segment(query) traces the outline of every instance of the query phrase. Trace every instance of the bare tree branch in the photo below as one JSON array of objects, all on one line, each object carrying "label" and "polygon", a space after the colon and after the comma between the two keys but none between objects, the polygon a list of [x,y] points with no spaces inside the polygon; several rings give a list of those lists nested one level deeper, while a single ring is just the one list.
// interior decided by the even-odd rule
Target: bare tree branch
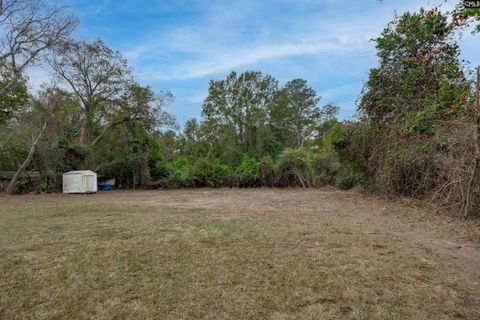
[{"label": "bare tree branch", "polygon": [[27,67],[31,65],[40,58],[41,53],[56,46],[65,41],[78,24],[77,19],[72,16],[67,14],[65,8],[50,5],[48,1],[40,0],[0,0],[0,28],[2,32],[0,39],[0,68],[4,70],[10,76],[2,79],[3,84],[0,88],[0,95],[3,95],[10,91],[18,82]]}]

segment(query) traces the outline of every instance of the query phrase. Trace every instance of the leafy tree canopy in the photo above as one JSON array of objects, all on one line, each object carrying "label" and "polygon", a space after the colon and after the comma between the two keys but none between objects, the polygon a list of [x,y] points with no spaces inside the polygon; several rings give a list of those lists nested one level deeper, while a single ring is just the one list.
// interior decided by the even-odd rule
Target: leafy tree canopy
[{"label": "leafy tree canopy", "polygon": [[424,131],[429,125],[429,121],[437,118],[444,118],[461,111],[466,99],[465,95],[468,85],[463,73],[458,59],[459,53],[458,45],[452,38],[452,31],[447,21],[447,17],[437,10],[427,11],[422,9],[417,13],[406,13],[396,19],[385,28],[380,37],[375,39],[379,60],[379,66],[371,70],[359,104],[360,111],[379,123],[388,124],[408,116],[414,118],[414,123],[409,123],[410,129],[417,131]]}]

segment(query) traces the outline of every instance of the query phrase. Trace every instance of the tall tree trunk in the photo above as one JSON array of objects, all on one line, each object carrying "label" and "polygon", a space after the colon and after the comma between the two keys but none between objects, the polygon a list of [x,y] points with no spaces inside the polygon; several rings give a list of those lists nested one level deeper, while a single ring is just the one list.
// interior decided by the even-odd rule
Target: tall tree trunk
[{"label": "tall tree trunk", "polygon": [[300,126],[296,126],[295,131],[296,129],[297,143],[297,148],[299,148],[303,147],[303,143],[302,139],[301,128]]},{"label": "tall tree trunk", "polygon": [[[78,144],[87,146],[90,139],[92,128],[92,118],[90,108],[86,107],[84,117],[81,122],[80,133]],[[88,169],[87,156],[82,151],[79,155],[76,151],[74,154],[76,165],[76,169],[84,170]]]},{"label": "tall tree trunk", "polygon": [[239,128],[239,134],[238,132],[239,138],[239,140],[241,144],[245,144],[246,143],[244,137],[244,129],[242,124],[240,124],[238,130]]},{"label": "tall tree trunk", "polygon": [[90,118],[87,114],[85,117],[85,119],[82,119],[80,131],[79,144],[85,144],[87,141],[89,133],[89,124]]},{"label": "tall tree trunk", "polygon": [[80,144],[84,144],[86,140],[87,133],[87,129],[86,120],[83,120],[81,124],[80,132],[79,143]]},{"label": "tall tree trunk", "polygon": [[89,107],[86,107],[86,109],[84,115],[84,119],[82,119],[80,131],[79,144],[85,144],[88,142],[91,129],[92,125],[92,118],[91,112]]},{"label": "tall tree trunk", "polygon": [[6,191],[8,194],[12,194],[15,189],[17,181],[20,176],[25,170],[31,162],[36,149],[36,147],[43,133],[46,128],[46,122],[45,122],[36,138],[32,138],[32,145],[31,145],[29,153],[27,157],[20,167],[18,169],[7,187]]}]

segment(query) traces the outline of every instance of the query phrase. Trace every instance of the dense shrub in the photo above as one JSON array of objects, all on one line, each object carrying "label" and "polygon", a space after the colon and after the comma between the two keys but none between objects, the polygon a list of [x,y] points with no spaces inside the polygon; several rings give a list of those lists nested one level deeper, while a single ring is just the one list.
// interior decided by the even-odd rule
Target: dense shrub
[{"label": "dense shrub", "polygon": [[21,163],[28,153],[28,147],[24,143],[19,137],[5,135],[0,133],[0,169],[8,171],[16,170],[18,166],[18,163]]},{"label": "dense shrub", "polygon": [[235,170],[236,176],[236,185],[240,187],[255,187],[260,185],[260,181],[259,176],[260,168],[259,164],[256,159],[252,157],[245,153],[239,165]]},{"label": "dense shrub", "polygon": [[335,185],[340,188],[345,189],[349,189],[359,185],[364,185],[367,170],[367,166],[371,151],[372,131],[370,126],[367,121],[350,122],[338,123],[330,132],[324,141],[321,149],[315,156],[313,160],[314,182],[315,186],[330,185]]},{"label": "dense shrub", "polygon": [[324,148],[318,153],[314,156],[313,161],[313,182],[315,186],[331,185],[335,184],[336,178],[340,167],[340,163],[338,159],[338,155],[331,149]]},{"label": "dense shrub", "polygon": [[207,178],[207,186],[212,187],[218,188],[222,187],[231,186],[232,184],[232,177],[233,171],[228,165],[221,163],[217,162],[213,164],[213,165],[211,173],[211,176]]},{"label": "dense shrub", "polygon": [[212,165],[211,163],[208,159],[202,158],[196,161],[192,166],[191,171],[189,176],[191,180],[193,188],[194,187],[205,187],[208,185],[207,182],[209,178],[212,174]]},{"label": "dense shrub", "polygon": [[344,165],[340,167],[340,168],[336,176],[335,181],[335,185],[339,188],[346,190],[350,189],[356,186],[360,186],[364,184],[364,172],[359,169],[348,165]]},{"label": "dense shrub", "polygon": [[160,180],[160,186],[167,188],[177,188],[190,187],[193,183],[191,177],[192,167],[187,158],[180,157],[169,163],[161,162],[157,164],[157,171],[163,173],[164,175]]},{"label": "dense shrub", "polygon": [[216,188],[228,186],[232,186],[231,185],[233,170],[229,166],[218,161],[212,162],[207,158],[203,158],[196,161],[196,162],[192,167],[189,176],[192,186],[197,187],[212,187]]},{"label": "dense shrub", "polygon": [[275,185],[281,187],[295,187],[299,186],[305,188],[312,187],[311,154],[304,149],[285,149],[279,156],[275,168]]},{"label": "dense shrub", "polygon": [[260,183],[262,186],[273,187],[275,182],[275,170],[274,163],[273,159],[269,156],[268,155],[261,158],[259,164],[259,177]]},{"label": "dense shrub", "polygon": [[57,181],[51,177],[47,176],[41,176],[35,183],[35,191],[41,193],[45,193],[61,191],[60,189],[61,185],[57,183]]}]

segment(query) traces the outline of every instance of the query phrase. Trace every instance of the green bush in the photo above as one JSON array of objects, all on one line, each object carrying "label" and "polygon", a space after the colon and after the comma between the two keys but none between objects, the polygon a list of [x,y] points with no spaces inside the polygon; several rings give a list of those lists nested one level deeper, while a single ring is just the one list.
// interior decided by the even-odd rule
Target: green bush
[{"label": "green bush", "polygon": [[218,161],[213,162],[206,158],[202,158],[197,161],[192,167],[190,175],[189,174],[193,187],[212,187],[217,188],[232,185],[230,183],[233,171],[229,166],[222,163]]},{"label": "green bush", "polygon": [[26,157],[28,153],[28,148],[19,136],[8,136],[10,135],[0,133],[0,141],[4,142],[6,141],[8,143],[0,143],[0,169],[3,170],[13,171],[17,170],[19,163],[22,163]]},{"label": "green bush", "polygon": [[153,178],[159,180],[165,179],[171,175],[172,167],[172,163],[169,163],[163,160],[159,160],[161,161],[155,161],[153,167],[151,164],[152,170],[151,168]]},{"label": "green bush", "polygon": [[189,187],[193,186],[192,175],[192,166],[187,158],[180,157],[169,163],[162,163],[164,162],[158,164],[159,168],[157,170],[161,171],[167,173],[160,181],[160,186],[168,188],[178,188]]},{"label": "green bush", "polygon": [[346,148],[348,144],[347,135],[345,124],[341,123],[339,123],[334,127],[328,135],[324,142],[324,147],[328,148],[333,147],[338,153]]},{"label": "green bush", "polygon": [[335,185],[339,188],[346,190],[350,189],[356,186],[364,185],[364,175],[362,171],[357,168],[347,165],[343,165],[338,172],[335,181]]},{"label": "green bush", "polygon": [[212,173],[211,172],[212,166],[209,160],[204,158],[200,158],[202,159],[198,159],[192,166],[192,169],[189,176],[191,180],[193,188],[194,187],[206,187],[207,183],[208,177],[210,177]]},{"label": "green bush", "polygon": [[323,149],[322,148],[321,152],[315,155],[313,161],[313,181],[315,186],[334,185],[341,165],[338,159],[338,157],[333,150]]},{"label": "green bush", "polygon": [[211,176],[207,178],[207,186],[212,187],[218,188],[222,187],[231,186],[231,183],[233,171],[228,165],[222,163],[216,162],[215,164],[214,162],[211,172]]},{"label": "green bush", "polygon": [[283,151],[279,156],[275,166],[275,185],[281,187],[296,187],[298,186],[307,188],[312,186],[311,154],[304,149],[290,149],[290,148]]},{"label": "green bush", "polygon": [[268,155],[261,158],[259,164],[259,181],[262,186],[273,187],[275,182],[275,172],[274,163],[273,159],[269,156]]},{"label": "green bush", "polygon": [[259,176],[260,166],[256,159],[252,157],[245,153],[239,165],[235,170],[236,176],[237,185],[241,187],[254,187],[259,185]]},{"label": "green bush", "polygon": [[40,177],[35,183],[35,191],[41,193],[47,193],[59,191],[59,185],[49,177],[47,176],[43,176],[45,177]]}]

